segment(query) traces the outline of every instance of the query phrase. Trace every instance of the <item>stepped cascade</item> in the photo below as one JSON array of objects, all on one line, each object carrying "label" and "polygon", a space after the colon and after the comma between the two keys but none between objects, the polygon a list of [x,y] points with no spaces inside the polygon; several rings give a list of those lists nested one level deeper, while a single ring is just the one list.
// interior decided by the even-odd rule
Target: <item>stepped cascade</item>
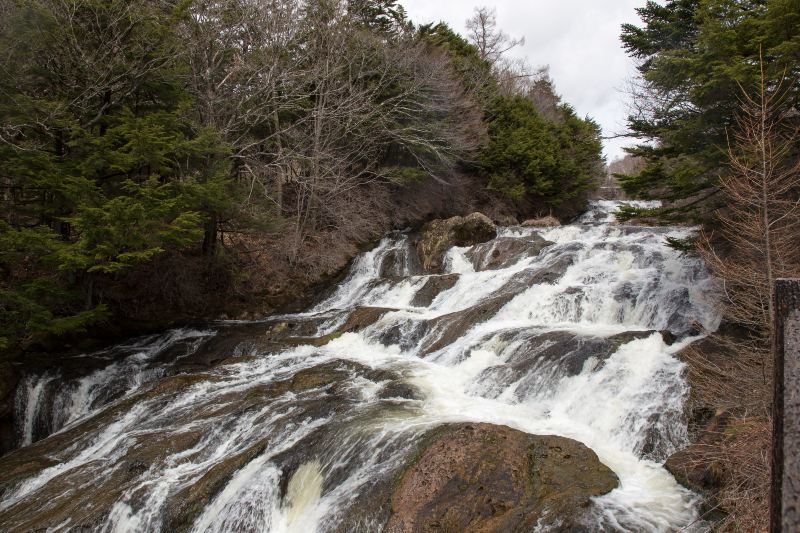
[{"label": "stepped cascade", "polygon": [[[25,376],[16,396],[16,450],[0,459],[0,522],[9,531],[86,529],[101,531],[230,531],[319,532],[380,530],[392,512],[389,505],[365,503],[394,480],[429,431],[444,424],[489,423],[536,435],[557,435],[584,443],[619,479],[618,487],[593,501],[580,520],[591,531],[667,531],[700,529],[697,496],[678,485],[662,465],[666,458],[688,442],[684,403],[689,391],[676,353],[720,324],[713,300],[713,281],[701,261],[667,247],[666,237],[688,237],[690,228],[617,225],[612,214],[621,202],[597,201],[576,223],[554,228],[506,227],[487,243],[448,249],[441,272],[423,272],[411,235],[397,232],[354,260],[347,276],[308,311],[250,322],[228,321],[140,338],[103,351],[74,358],[60,370]],[[559,527],[544,520],[538,530]]]}]

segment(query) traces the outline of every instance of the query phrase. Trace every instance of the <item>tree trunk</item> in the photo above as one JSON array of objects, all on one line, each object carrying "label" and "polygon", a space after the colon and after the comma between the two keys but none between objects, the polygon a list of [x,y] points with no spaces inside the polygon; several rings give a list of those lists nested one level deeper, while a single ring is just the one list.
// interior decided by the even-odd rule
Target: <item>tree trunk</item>
[{"label": "tree trunk", "polygon": [[205,225],[203,246],[202,250],[204,256],[211,257],[215,255],[218,236],[218,218],[216,213],[212,213]]}]

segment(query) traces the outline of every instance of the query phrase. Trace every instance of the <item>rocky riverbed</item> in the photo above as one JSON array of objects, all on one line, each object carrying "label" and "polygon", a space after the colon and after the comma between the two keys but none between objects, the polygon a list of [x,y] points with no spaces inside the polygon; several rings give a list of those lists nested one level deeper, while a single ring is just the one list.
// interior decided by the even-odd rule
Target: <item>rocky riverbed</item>
[{"label": "rocky riverbed", "polygon": [[0,522],[6,530],[191,531],[475,531],[646,531],[701,530],[698,496],[679,485],[663,465],[667,458],[688,444],[683,365],[675,355],[720,322],[709,299],[710,279],[702,264],[665,246],[666,236],[685,237],[688,229],[619,226],[613,221],[614,202],[600,202],[576,224],[529,223],[525,226],[497,227],[480,214],[433,222],[414,235],[394,233],[357,259],[342,282],[306,312],[248,321],[227,321],[135,339],[100,352],[73,358],[62,368],[24,375],[13,400],[15,451],[0,459]]}]

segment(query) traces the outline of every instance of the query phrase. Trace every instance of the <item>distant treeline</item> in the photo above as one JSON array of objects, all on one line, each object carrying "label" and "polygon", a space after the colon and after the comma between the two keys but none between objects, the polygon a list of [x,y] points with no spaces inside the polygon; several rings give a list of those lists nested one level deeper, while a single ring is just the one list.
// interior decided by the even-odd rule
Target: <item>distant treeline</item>
[{"label": "distant treeline", "polygon": [[[415,27],[395,0],[0,0],[0,314],[0,349],[19,350],[44,337],[76,331],[111,317],[120,322],[158,300],[183,308],[202,304],[202,294],[192,301],[169,291],[202,278],[205,293],[230,291],[251,255],[261,253],[272,277],[337,268],[356,245],[372,238],[386,212],[398,208],[391,198],[435,184],[458,188],[457,174],[477,177],[482,189],[555,211],[577,209],[602,169],[599,127],[560,101],[545,70],[532,71],[502,54],[517,43],[497,29],[493,11],[479,9],[469,24],[469,41],[443,24]],[[346,242],[336,260],[323,259]]]}]

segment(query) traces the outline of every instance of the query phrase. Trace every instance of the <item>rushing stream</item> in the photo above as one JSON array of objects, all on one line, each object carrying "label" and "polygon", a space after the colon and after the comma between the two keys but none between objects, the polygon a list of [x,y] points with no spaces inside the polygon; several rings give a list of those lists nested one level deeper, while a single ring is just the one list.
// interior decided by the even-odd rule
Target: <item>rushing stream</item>
[{"label": "rushing stream", "polygon": [[697,497],[679,486],[661,465],[667,456],[686,442],[684,366],[673,355],[697,338],[697,331],[717,329],[719,319],[710,300],[711,280],[700,262],[665,247],[666,236],[686,236],[688,229],[622,226],[612,221],[617,202],[598,202],[578,223],[551,229],[503,228],[493,242],[448,251],[444,274],[422,275],[407,235],[394,234],[355,261],[348,276],[327,298],[306,313],[274,317],[258,322],[227,322],[199,330],[178,329],[76,359],[73,368],[95,368],[81,373],[60,371],[26,377],[16,396],[18,450],[0,459],[0,523],[5,531],[91,529],[106,531],[374,531],[383,523],[385,510],[369,508],[364,499],[395,473],[425,430],[447,422],[476,421],[505,425],[533,434],[566,436],[586,444],[619,476],[620,487],[594,501],[591,529],[611,531],[670,531],[697,528]]}]

